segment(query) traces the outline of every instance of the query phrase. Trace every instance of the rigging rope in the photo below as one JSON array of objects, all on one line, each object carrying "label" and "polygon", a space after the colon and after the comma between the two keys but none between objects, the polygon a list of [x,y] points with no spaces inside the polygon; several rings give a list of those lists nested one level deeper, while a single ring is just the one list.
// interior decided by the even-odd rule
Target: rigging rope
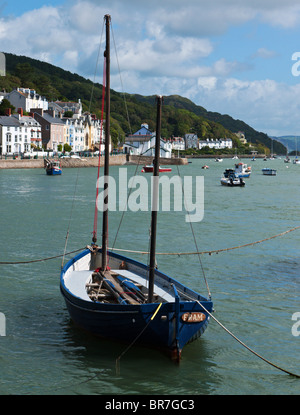
[{"label": "rigging rope", "polygon": [[91,108],[93,96],[95,84],[96,76],[98,65],[100,54],[101,47],[103,34],[104,28],[104,18],[103,21],[101,33],[99,45],[97,59],[95,67],[94,76],[94,77],[91,94],[90,99],[89,108],[88,112],[91,113]]},{"label": "rigging rope", "polygon": [[[210,298],[211,298],[211,294],[206,277],[203,265],[200,254],[198,248],[198,246],[191,219],[189,221],[191,230],[193,237],[193,238],[197,252],[198,258],[202,272],[203,276],[206,286],[209,297]],[[184,188],[182,181],[181,180],[182,185],[182,189],[184,200],[185,205],[186,207],[186,202]],[[181,178],[180,172],[179,165],[177,165],[177,171],[180,178]],[[188,212],[188,216],[190,216],[189,210]]]},{"label": "rigging rope", "polygon": [[63,257],[62,261],[61,268],[63,267],[64,258],[66,254],[67,245],[69,234],[71,220],[73,212],[74,205],[76,193],[78,183],[79,171],[79,167],[77,170],[77,175],[76,179],[74,192],[71,209],[70,216],[69,220],[68,227],[67,231],[65,244]]},{"label": "rigging rope", "polygon": [[96,192],[95,209],[94,218],[93,237],[93,241],[96,242],[97,238],[97,233],[98,215],[98,211],[97,204],[99,192],[99,179],[100,175],[101,155],[102,136],[103,128],[103,120],[105,95],[106,81],[106,59],[104,59],[103,72],[103,76],[102,97],[102,103],[101,114],[100,135],[99,153],[98,164],[97,183],[96,188]]},{"label": "rigging rope", "polygon": [[198,301],[197,302],[209,316],[215,320],[220,326],[221,327],[236,340],[244,347],[252,353],[270,365],[288,374],[297,378],[300,378],[300,376],[284,369],[273,363],[268,360],[260,355],[252,349],[239,339],[231,332],[219,321]]}]

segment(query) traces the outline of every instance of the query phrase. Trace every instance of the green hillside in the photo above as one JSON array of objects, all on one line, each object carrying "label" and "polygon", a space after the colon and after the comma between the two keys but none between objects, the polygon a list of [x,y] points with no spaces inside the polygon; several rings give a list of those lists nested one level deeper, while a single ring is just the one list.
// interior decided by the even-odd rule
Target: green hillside
[{"label": "green hillside", "polygon": [[[89,111],[96,114],[100,119],[101,113],[102,84],[94,84],[89,80],[53,65],[23,56],[17,56],[6,52],[6,77],[0,77],[0,89],[8,92],[17,87],[24,87],[34,89],[49,100],[76,101],[81,98],[84,111]],[[162,118],[162,136],[166,138],[174,136],[183,136],[187,133],[196,133],[199,138],[218,138],[225,137],[232,138],[240,153],[249,151],[249,146],[242,146],[234,133],[241,131],[245,133],[247,141],[256,146],[259,152],[265,152],[265,148],[271,148],[271,140],[266,134],[258,132],[240,120],[235,120],[229,116],[207,111],[205,108],[196,105],[188,99],[173,95],[164,98],[164,106]],[[155,110],[155,96],[146,97],[139,95],[123,94],[111,90],[111,131],[113,142],[123,141],[126,135],[139,129],[141,124],[145,122],[149,125],[150,130],[155,131],[156,108]],[[274,152],[284,154],[286,149],[280,142],[274,142]],[[126,107],[124,100],[125,95],[129,118],[128,123]]]}]

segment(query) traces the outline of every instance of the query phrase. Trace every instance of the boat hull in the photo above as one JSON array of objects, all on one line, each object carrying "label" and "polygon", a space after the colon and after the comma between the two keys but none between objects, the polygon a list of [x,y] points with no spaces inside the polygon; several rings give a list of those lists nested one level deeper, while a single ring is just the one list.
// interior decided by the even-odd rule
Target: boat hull
[{"label": "boat hull", "polygon": [[275,176],[277,175],[277,171],[273,169],[265,168],[266,169],[262,169],[262,171],[263,175],[274,176]]},{"label": "boat hull", "polygon": [[[60,288],[71,318],[76,325],[97,336],[131,344],[135,342],[152,348],[164,350],[175,360],[179,360],[184,346],[202,335],[207,327],[210,318],[209,313],[213,312],[213,303],[175,280],[157,271],[158,277],[170,285],[174,284],[179,291],[185,290],[193,300],[187,301],[174,300],[170,302],[137,304],[111,304],[91,301],[80,298],[70,291],[64,281],[64,276],[70,267],[76,266],[76,261],[89,254],[88,249],[67,263],[62,270]],[[124,261],[132,267],[144,272],[148,269],[145,265],[114,253],[110,253],[110,258],[120,261]],[[202,305],[204,306],[208,313],[203,309]]]},{"label": "boat hull", "polygon": [[[142,170],[142,172],[147,173],[153,173],[153,166],[144,166]],[[172,170],[172,168],[166,167],[159,167],[159,172],[171,172]]]},{"label": "boat hull", "polygon": [[245,182],[243,182],[240,178],[231,180],[230,178],[222,178],[220,181],[223,186],[234,187],[241,187],[245,186]]},{"label": "boat hull", "polygon": [[61,169],[51,168],[46,170],[47,175],[60,175],[62,174],[62,170]]}]

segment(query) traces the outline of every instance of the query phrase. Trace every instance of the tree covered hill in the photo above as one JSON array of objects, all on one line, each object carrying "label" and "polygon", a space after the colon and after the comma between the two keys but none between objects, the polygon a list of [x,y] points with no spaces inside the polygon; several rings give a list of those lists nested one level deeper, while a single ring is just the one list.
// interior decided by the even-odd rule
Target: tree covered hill
[{"label": "tree covered hill", "polygon": [[[92,81],[78,75],[62,69],[51,64],[24,56],[19,56],[6,53],[6,77],[0,77],[0,89],[8,92],[17,87],[24,87],[34,89],[49,100],[74,101],[81,99],[84,111],[89,111],[95,114],[100,118],[101,112],[102,84],[97,83],[93,85]],[[259,152],[265,152],[265,148],[271,148],[271,140],[266,134],[258,132],[242,121],[234,120],[231,116],[208,111],[204,108],[195,104],[191,100],[175,95],[164,97],[164,107],[162,117],[162,136],[166,138],[174,136],[183,136],[187,133],[196,133],[200,139],[225,137],[232,138],[239,152],[245,150],[234,133],[241,131],[245,133],[247,141],[256,146]],[[134,132],[140,128],[141,123],[148,123],[150,130],[154,131],[156,119],[155,96],[146,97],[135,94],[124,94],[111,90],[111,133],[114,144],[125,139],[126,134]],[[287,151],[280,142],[274,142],[274,152],[283,154]],[[127,112],[129,116],[128,121]]]}]

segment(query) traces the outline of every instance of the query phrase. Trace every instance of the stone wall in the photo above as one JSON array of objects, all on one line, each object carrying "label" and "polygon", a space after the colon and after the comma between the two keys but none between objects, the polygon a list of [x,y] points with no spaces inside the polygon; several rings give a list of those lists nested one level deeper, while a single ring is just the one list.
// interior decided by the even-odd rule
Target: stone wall
[{"label": "stone wall", "polygon": [[[5,159],[0,160],[0,169],[19,169],[44,168],[44,159],[42,158],[40,159],[17,159],[13,160],[11,159],[3,160]],[[152,157],[128,156],[130,155],[121,154],[121,155],[110,156],[110,165],[143,164],[141,165],[152,164],[153,159]],[[84,157],[80,159],[66,158],[61,158],[60,160],[62,168],[94,167],[98,167],[98,157]],[[166,165],[187,164],[189,160],[185,159],[172,159],[160,158],[160,165]],[[100,157],[101,167],[104,163],[104,156]]]}]

